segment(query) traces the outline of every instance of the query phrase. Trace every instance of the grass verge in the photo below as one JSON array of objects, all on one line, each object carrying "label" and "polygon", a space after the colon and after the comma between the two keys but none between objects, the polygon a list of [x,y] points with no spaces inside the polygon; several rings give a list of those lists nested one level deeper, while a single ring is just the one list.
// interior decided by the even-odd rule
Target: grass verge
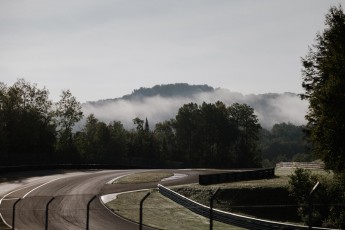
[{"label": "grass verge", "polygon": [[136,173],[126,176],[120,178],[114,181],[113,183],[120,184],[132,184],[139,183],[158,182],[162,180],[162,179],[170,177],[174,175],[172,172],[144,172],[142,173]]},{"label": "grass verge", "polygon": [[[275,173],[276,177],[269,179],[242,181],[205,186],[195,184],[171,187],[173,190],[189,198],[205,205],[209,205],[209,200],[211,195],[216,189],[220,188],[220,192],[218,193],[214,207],[218,209],[254,217],[270,220],[297,223],[302,223],[299,216],[297,214],[297,204],[289,194],[288,188],[289,186],[289,177],[294,171],[294,169],[288,168],[278,168]],[[331,177],[332,175],[323,170],[312,170],[313,173]]]},{"label": "grass verge", "polygon": [[[158,191],[152,190],[150,196],[145,200],[143,208],[143,224],[151,226],[160,229],[178,230],[183,229],[209,229],[209,219],[196,214],[161,195]],[[128,193],[119,195],[118,198],[106,204],[111,210],[120,215],[135,222],[139,222],[139,217],[140,201],[148,192],[135,192],[133,193]],[[234,230],[240,230],[241,228],[234,226],[228,225],[215,221],[214,224],[214,229],[221,230],[225,229]]]},{"label": "grass verge", "polygon": [[[172,189],[202,204],[209,205],[209,199],[211,195],[217,188],[221,189],[215,201],[215,208],[255,217],[280,221],[296,223],[301,223],[297,214],[295,203],[288,193],[288,186],[289,176],[293,173],[294,169],[286,168],[278,168],[275,173],[276,177],[271,179],[243,181],[205,186],[194,184],[172,187]],[[209,229],[209,220],[196,214],[166,198],[155,191],[150,191],[153,193],[145,200],[144,207],[144,224],[161,229]],[[118,214],[133,221],[139,222],[139,208],[140,200],[145,196],[147,192],[136,192],[119,195],[117,199],[107,203],[108,207]],[[133,183],[156,182],[167,177],[172,176],[172,173],[158,172],[146,172],[129,175],[120,179],[114,183]],[[214,222],[214,229],[241,229],[241,228],[224,224],[219,222]],[[323,170],[312,170],[313,173],[328,176],[332,175]]]}]

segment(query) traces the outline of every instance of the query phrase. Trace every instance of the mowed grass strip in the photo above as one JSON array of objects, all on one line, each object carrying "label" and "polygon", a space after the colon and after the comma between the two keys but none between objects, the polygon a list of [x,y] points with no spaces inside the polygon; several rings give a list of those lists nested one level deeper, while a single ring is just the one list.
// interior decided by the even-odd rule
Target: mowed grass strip
[{"label": "mowed grass strip", "polygon": [[[297,223],[301,223],[300,219],[297,215],[297,205],[293,198],[289,194],[288,188],[289,186],[289,176],[294,172],[295,168],[278,168],[275,172],[276,176],[270,179],[266,179],[242,181],[210,185],[206,186],[197,184],[182,185],[170,187],[171,189],[189,198],[205,205],[208,205],[211,194],[220,188],[220,192],[218,193],[214,207],[221,210],[269,220]],[[318,169],[312,169],[312,173],[324,176],[325,177],[332,177],[332,173]]]},{"label": "mowed grass strip", "polygon": [[[171,189],[191,199],[206,205],[209,203],[210,194],[211,194],[219,188],[223,191],[227,191],[231,192],[233,190],[240,191],[238,190],[249,191],[258,191],[269,190],[274,191],[275,189],[286,190],[287,192],[289,185],[289,176],[293,174],[296,168],[276,168],[275,173],[275,178],[267,179],[240,181],[219,184],[209,185],[206,186],[197,184],[197,183],[193,184],[172,186]],[[332,177],[333,174],[322,169],[311,169],[311,173],[321,175],[325,177]],[[226,200],[223,202],[227,202]]]},{"label": "mowed grass strip", "polygon": [[[187,187],[188,189],[205,190],[215,190],[219,188],[222,189],[228,189],[241,188],[254,189],[259,188],[257,189],[268,188],[288,188],[289,184],[289,176],[293,174],[296,168],[275,168],[275,177],[268,179],[251,180],[243,181],[238,181],[226,183],[203,186],[205,185],[194,184],[177,186],[173,186],[176,188],[183,187]],[[332,177],[333,174],[322,169],[310,169],[313,174],[317,174],[319,175]]]},{"label": "mowed grass strip", "polygon": [[165,178],[166,178],[170,177],[174,175],[172,172],[144,172],[140,173],[137,173],[131,174],[127,176],[122,177],[114,181],[113,183],[118,184],[130,184],[141,183],[158,182]]},{"label": "mowed grass strip", "polygon": [[[229,191],[232,199],[234,195],[232,191],[237,191],[237,195],[245,197],[249,191],[260,192],[266,195],[261,198],[268,202],[267,205],[270,205],[266,191],[274,192],[268,197],[275,197],[276,191],[287,190],[288,186],[289,176],[294,172],[295,168],[277,168],[275,172],[276,177],[269,179],[242,181],[205,186],[197,184],[193,184],[171,187],[176,191],[198,202],[208,205],[210,196],[217,188],[221,188],[221,192],[217,199],[221,198],[222,192]],[[161,229],[209,229],[209,219],[203,217],[198,215],[166,198],[153,190],[152,193],[145,201],[144,206],[144,224]],[[148,192],[136,192],[119,195],[117,199],[107,204],[114,212],[132,221],[139,222],[139,207],[140,201]],[[161,172],[144,172],[130,175],[122,178],[115,183],[134,183],[157,182],[164,178],[172,176],[173,174],[168,175]],[[233,211],[228,209],[231,205],[231,200],[226,200],[219,199],[222,204],[224,202],[225,206],[215,202],[215,207],[225,211]],[[214,222],[214,229],[241,229],[241,228],[224,224],[218,222]],[[320,174],[324,176],[332,176],[332,174],[322,170],[310,170],[316,174]],[[255,213],[251,213],[241,210],[232,210],[238,213],[251,216],[256,216]],[[286,199],[282,199],[283,205]],[[260,201],[259,197],[254,198]]]},{"label": "mowed grass strip", "polygon": [[[180,205],[163,196],[157,190],[150,190],[151,193],[144,203],[143,208],[143,224],[156,228],[161,229],[177,230],[184,229],[209,229],[209,219],[196,214]],[[121,194],[114,200],[106,204],[109,208],[119,215],[136,222],[139,222],[140,200],[146,195],[148,191],[143,191],[139,192],[136,192]],[[230,230],[239,230],[244,229],[238,227],[229,225],[214,221],[214,229],[221,230],[225,229]]]}]

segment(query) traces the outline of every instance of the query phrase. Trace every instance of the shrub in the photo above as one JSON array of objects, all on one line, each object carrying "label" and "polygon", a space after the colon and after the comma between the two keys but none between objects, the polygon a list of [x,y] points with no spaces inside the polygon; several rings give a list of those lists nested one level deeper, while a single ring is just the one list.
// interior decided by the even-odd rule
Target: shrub
[{"label": "shrub", "polygon": [[[344,208],[345,194],[344,176],[338,175],[330,176],[314,175],[310,170],[302,169],[296,169],[294,173],[290,176],[289,183],[289,191],[291,196],[295,199],[299,206],[298,210],[298,214],[306,224],[309,224],[309,213],[312,212],[311,221],[311,225],[344,229],[345,225],[345,212]],[[311,196],[310,193],[313,187],[317,182],[319,180],[320,185]]]}]

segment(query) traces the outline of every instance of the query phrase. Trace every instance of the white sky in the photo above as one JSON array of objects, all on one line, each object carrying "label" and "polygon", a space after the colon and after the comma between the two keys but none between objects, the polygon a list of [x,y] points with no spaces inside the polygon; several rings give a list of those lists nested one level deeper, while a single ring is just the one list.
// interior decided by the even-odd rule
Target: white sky
[{"label": "white sky", "polygon": [[301,82],[301,65],[300,58],[305,56],[309,45],[313,44],[316,33],[324,28],[324,17],[330,7],[340,3],[344,6],[345,0],[259,0],[127,0],[0,0],[0,81],[10,85],[20,78],[48,88],[54,101],[58,100],[60,94],[63,89],[70,89],[80,102],[120,97],[140,87],[151,87],[157,84],[162,84],[182,82],[192,84],[207,84],[214,87],[220,87],[247,94],[251,93],[286,92],[302,93]]}]

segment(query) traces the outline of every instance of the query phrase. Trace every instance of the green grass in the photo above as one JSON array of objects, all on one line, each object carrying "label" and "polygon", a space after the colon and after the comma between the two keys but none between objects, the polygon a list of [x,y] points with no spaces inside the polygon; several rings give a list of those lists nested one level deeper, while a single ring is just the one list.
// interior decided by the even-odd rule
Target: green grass
[{"label": "green grass", "polygon": [[122,177],[114,181],[113,183],[122,184],[132,184],[139,183],[158,182],[162,180],[162,179],[170,177],[174,175],[172,172],[145,172],[141,173],[137,173]]},{"label": "green grass", "polygon": [[[278,168],[275,172],[275,177],[271,179],[253,180],[228,183],[214,185],[204,186],[197,184],[192,184],[172,187],[172,189],[185,196],[205,205],[209,206],[209,198],[214,191],[219,188],[221,189],[215,202],[214,207],[225,211],[229,211],[249,216],[286,222],[301,223],[297,214],[296,208],[292,199],[288,193],[288,185],[289,177],[294,171],[294,169],[286,168]],[[209,229],[209,220],[196,214],[161,195],[155,191],[150,191],[153,193],[145,200],[144,207],[144,224],[162,229]],[[137,192],[119,195],[118,198],[106,204],[116,213],[128,219],[139,222],[139,208],[140,200],[145,196],[147,192]],[[158,172],[145,172],[130,175],[119,179],[116,183],[133,183],[156,182],[167,177],[172,176],[172,173]],[[242,229],[237,227],[227,225],[219,222],[214,222],[214,229]],[[323,170],[310,170],[316,174],[320,174],[324,176],[331,176],[333,175]]]},{"label": "green grass", "polygon": [[[143,223],[150,226],[161,229],[177,230],[184,229],[209,229],[209,219],[196,214],[178,204],[163,196],[158,192],[152,190],[150,196],[145,200],[143,208]],[[139,223],[139,217],[140,201],[148,192],[135,192],[133,193],[128,193],[119,195],[118,198],[106,204],[111,209],[116,213],[126,218]],[[215,221],[214,224],[214,229],[220,230],[225,229],[234,230],[243,228],[228,225]]]},{"label": "green grass", "polygon": [[[271,179],[252,180],[204,186],[203,185],[195,184],[176,186],[172,187],[173,190],[189,198],[205,205],[209,205],[209,201],[211,194],[220,188],[214,207],[221,210],[238,213],[239,214],[278,221],[301,223],[301,221],[297,214],[296,202],[289,195],[288,189],[289,185],[289,177],[294,171],[294,169],[288,168],[278,168],[275,172],[275,177]],[[331,176],[333,175],[323,170],[311,170],[313,173],[325,176]]]}]

